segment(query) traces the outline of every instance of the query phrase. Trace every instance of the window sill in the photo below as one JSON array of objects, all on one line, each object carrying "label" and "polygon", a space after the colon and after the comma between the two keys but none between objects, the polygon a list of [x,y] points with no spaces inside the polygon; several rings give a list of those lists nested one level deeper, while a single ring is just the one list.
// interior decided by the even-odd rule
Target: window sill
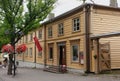
[{"label": "window sill", "polygon": [[49,59],[49,61],[53,61],[53,59]]},{"label": "window sill", "polygon": [[48,38],[52,38],[52,36],[48,36]]},{"label": "window sill", "polygon": [[82,31],[80,30],[76,30],[78,31],[72,31],[72,33],[77,33]]},{"label": "window sill", "polygon": [[62,35],[58,35],[58,37],[64,36],[64,34],[60,34]]},{"label": "window sill", "polygon": [[79,64],[78,63],[80,62],[78,61],[71,61],[71,63]]}]

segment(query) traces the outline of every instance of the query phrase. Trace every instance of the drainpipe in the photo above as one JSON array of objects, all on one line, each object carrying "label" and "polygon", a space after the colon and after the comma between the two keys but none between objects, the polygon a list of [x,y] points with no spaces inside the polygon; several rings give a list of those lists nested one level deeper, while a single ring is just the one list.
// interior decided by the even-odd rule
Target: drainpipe
[{"label": "drainpipe", "polygon": [[85,47],[86,51],[86,69],[85,73],[90,73],[90,4],[87,4],[85,7],[85,40],[86,38],[85,43],[85,45],[86,49]]},{"label": "drainpipe", "polygon": [[[36,69],[36,45],[34,43],[34,50],[35,48],[34,54],[35,52],[34,56],[34,60],[35,66]],[[36,30],[35,32],[35,37],[36,35]]]},{"label": "drainpipe", "polygon": [[44,25],[44,70],[46,67],[46,61],[47,57],[46,56],[46,25]]}]

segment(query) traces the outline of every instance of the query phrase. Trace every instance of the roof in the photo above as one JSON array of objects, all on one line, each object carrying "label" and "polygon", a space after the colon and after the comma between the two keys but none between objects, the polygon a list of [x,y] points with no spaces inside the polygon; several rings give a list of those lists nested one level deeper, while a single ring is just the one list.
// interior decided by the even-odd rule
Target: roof
[{"label": "roof", "polygon": [[120,36],[120,32],[113,32],[109,33],[103,34],[92,36],[89,37],[92,39],[106,38],[111,37]]},{"label": "roof", "polygon": [[49,24],[50,23],[58,20],[69,16],[75,13],[80,12],[81,9],[82,11],[84,7],[90,5],[88,6],[93,6],[93,8],[102,8],[109,9],[113,10],[120,11],[120,8],[118,6],[117,8],[115,7],[108,6],[95,4],[88,3],[84,3],[86,4],[83,4],[71,10],[60,15],[49,20],[44,22],[44,23],[41,24]]}]

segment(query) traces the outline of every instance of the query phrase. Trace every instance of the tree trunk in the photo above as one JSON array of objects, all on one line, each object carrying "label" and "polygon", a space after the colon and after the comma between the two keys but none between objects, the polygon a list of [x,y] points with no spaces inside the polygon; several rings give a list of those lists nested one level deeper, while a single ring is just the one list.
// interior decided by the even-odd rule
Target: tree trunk
[{"label": "tree trunk", "polygon": [[10,75],[12,75],[12,71],[13,61],[13,54],[9,54],[9,61],[8,70],[7,74]]}]

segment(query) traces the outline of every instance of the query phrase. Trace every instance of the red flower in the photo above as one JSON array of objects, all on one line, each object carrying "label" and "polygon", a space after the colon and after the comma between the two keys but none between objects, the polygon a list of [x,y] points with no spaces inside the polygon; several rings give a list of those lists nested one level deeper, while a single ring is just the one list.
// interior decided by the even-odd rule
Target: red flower
[{"label": "red flower", "polygon": [[10,44],[6,44],[8,45],[4,45],[2,48],[1,52],[13,53],[14,51],[14,49],[12,45]]},{"label": "red flower", "polygon": [[20,44],[22,45],[17,46],[16,51],[17,53],[21,53],[26,51],[27,48],[25,44]]}]

